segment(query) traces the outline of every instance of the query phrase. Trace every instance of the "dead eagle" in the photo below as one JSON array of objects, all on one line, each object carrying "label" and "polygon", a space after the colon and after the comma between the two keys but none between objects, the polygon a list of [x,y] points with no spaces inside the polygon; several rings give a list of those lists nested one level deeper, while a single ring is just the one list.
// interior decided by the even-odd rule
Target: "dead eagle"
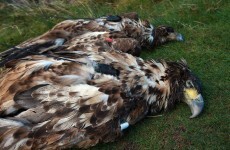
[{"label": "dead eagle", "polygon": [[[124,129],[131,125],[133,125],[142,119],[148,114],[153,114],[171,109],[177,102],[184,102],[188,104],[192,112],[191,118],[195,117],[200,114],[203,108],[204,104],[198,80],[187,66],[186,61],[175,62],[151,60],[147,61],[129,54],[115,51],[108,52],[90,53],[79,51],[64,51],[56,53],[55,58],[40,55],[34,55],[7,63],[6,70],[2,75],[0,79],[0,147],[3,149],[59,149],[72,147],[83,148],[87,148],[95,145],[100,142],[109,142],[113,141],[121,136]],[[58,55],[66,59],[55,59]]]},{"label": "dead eagle", "polygon": [[[85,47],[89,47],[90,41],[86,41],[84,40],[88,39],[96,41],[102,37],[94,36],[94,32],[107,32],[108,37],[103,40],[101,39],[99,40],[104,42],[104,45],[109,42],[110,48],[108,49],[114,48],[121,51],[129,53],[135,56],[139,56],[141,51],[142,47],[152,48],[158,45],[164,44],[169,41],[182,41],[183,39],[182,35],[174,31],[173,27],[169,27],[161,25],[155,28],[146,20],[139,20],[137,13],[127,13],[120,16],[112,16],[102,17],[94,19],[87,19],[67,20],[60,23],[55,26],[49,31],[38,37],[24,42],[4,52],[0,53],[0,67],[10,60],[24,57],[30,55],[34,53],[40,53],[44,51],[48,51],[51,49],[59,47],[63,45],[66,47],[71,46],[71,41],[78,39],[85,41],[82,43],[78,43],[78,47],[84,49]],[[84,35],[89,35],[88,36],[80,37]],[[90,49],[93,51],[96,49]]]}]

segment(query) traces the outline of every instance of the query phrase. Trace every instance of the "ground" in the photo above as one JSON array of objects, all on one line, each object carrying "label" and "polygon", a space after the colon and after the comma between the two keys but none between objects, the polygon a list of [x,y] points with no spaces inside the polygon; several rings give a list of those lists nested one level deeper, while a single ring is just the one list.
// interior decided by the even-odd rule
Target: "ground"
[{"label": "ground", "polygon": [[114,143],[100,144],[91,149],[93,150],[110,149],[128,149],[132,150],[147,149],[230,149],[229,137],[230,111],[230,72],[230,50],[229,52],[230,42],[229,37],[230,3],[225,0],[129,0],[114,0],[108,1],[98,0],[94,1],[84,0],[80,2],[76,2],[72,0],[58,1],[54,3],[45,3],[44,0],[36,6],[25,4],[18,6],[16,4],[8,5],[2,0],[0,3],[0,51],[3,51],[24,41],[45,32],[57,23],[63,20],[70,19],[94,17],[111,14],[119,14],[125,12],[135,11],[139,13],[140,17],[147,19],[156,26],[161,24],[170,25],[185,36],[185,42],[173,42],[150,51],[143,52],[141,57],[145,59],[159,59],[178,60],[182,58],[186,59],[190,67],[197,75],[201,80],[203,84],[203,94],[205,101],[205,106],[203,114],[197,118],[189,120],[190,110],[185,104],[180,104],[172,111],[163,113],[162,116],[146,118],[134,126],[131,127],[125,132],[123,137]]}]

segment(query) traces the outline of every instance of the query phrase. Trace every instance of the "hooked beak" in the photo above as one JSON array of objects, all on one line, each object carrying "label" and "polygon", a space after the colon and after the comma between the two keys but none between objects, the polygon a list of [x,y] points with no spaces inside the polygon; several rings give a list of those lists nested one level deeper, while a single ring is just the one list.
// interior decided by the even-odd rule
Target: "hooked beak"
[{"label": "hooked beak", "polygon": [[167,37],[167,40],[170,41],[184,41],[184,39],[182,35],[182,34],[175,32],[174,33],[170,33]]},{"label": "hooked beak", "polygon": [[178,33],[176,37],[176,40],[179,41],[184,41],[184,39],[182,35],[183,34]]},{"label": "hooked beak", "polygon": [[191,110],[192,114],[193,115],[189,117],[191,118],[194,118],[199,115],[202,111],[204,106],[204,103],[203,98],[201,94],[199,94],[196,99],[193,100],[188,103],[189,106]]}]

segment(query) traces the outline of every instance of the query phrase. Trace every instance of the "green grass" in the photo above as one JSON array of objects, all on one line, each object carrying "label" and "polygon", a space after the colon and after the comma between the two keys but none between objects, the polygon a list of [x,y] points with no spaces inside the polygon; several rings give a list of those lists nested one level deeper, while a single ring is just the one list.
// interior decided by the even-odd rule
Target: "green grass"
[{"label": "green grass", "polygon": [[186,59],[190,67],[200,78],[203,84],[203,95],[205,99],[205,109],[203,113],[200,117],[193,119],[189,119],[190,111],[188,107],[184,104],[180,104],[171,112],[164,113],[162,117],[152,118],[147,118],[127,130],[122,138],[113,143],[100,144],[92,148],[93,150],[110,149],[187,149],[230,149],[230,140],[229,136],[230,132],[230,110],[230,81],[230,50],[230,37],[229,30],[230,26],[229,22],[230,18],[230,4],[225,0],[176,0],[172,1],[168,0],[120,0],[113,3],[109,1],[98,0],[98,3],[82,3],[66,4],[58,2],[49,6],[44,4],[34,7],[21,8],[13,6],[8,6],[0,2],[0,52],[20,43],[27,39],[38,36],[46,31],[59,22],[66,19],[73,19],[83,17],[97,17],[103,15],[133,11],[138,12],[141,18],[149,19],[155,25],[165,24],[173,26],[176,30],[184,35],[186,40],[183,43],[175,42],[156,48],[155,50],[143,52],[141,57],[148,59],[152,58],[159,59],[177,60],[182,58]]}]

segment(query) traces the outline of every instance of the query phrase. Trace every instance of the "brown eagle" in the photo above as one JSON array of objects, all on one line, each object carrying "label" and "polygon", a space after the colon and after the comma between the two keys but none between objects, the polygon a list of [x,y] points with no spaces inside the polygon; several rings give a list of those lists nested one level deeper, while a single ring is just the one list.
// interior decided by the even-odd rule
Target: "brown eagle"
[{"label": "brown eagle", "polygon": [[[129,53],[135,56],[139,56],[141,51],[142,47],[152,48],[158,45],[160,45],[169,41],[179,41],[183,40],[182,35],[174,31],[173,27],[168,27],[163,25],[156,27],[156,28],[152,25],[146,20],[141,20],[136,13],[127,13],[120,16],[112,16],[102,17],[94,19],[87,19],[67,20],[60,23],[53,27],[51,30],[36,38],[28,40],[0,54],[0,66],[4,66],[5,63],[13,59],[21,58],[30,55],[34,53],[41,53],[57,47],[66,46],[64,47],[72,46],[72,41],[76,41],[78,38],[77,48],[82,51],[88,47],[91,47],[90,51],[97,51],[98,49],[90,45],[101,44],[96,47],[109,46],[109,49],[119,50],[124,52]],[[99,34],[107,34],[104,36],[95,36],[95,32],[102,32]],[[103,50],[107,50],[108,49],[103,48],[99,48]]]},{"label": "brown eagle", "polygon": [[198,79],[194,75],[188,67],[185,61],[174,62],[166,61],[144,60],[126,53],[115,51],[92,53],[94,52],[72,51],[59,51],[49,55],[32,55],[16,60],[11,61],[6,64],[6,69],[2,74],[0,78],[0,146],[3,149],[61,149],[73,147],[82,148],[87,148],[95,145],[100,142],[111,142],[122,136],[123,130],[128,127],[133,125],[144,118],[149,114],[154,114],[171,109],[179,102],[184,102],[188,104],[192,112],[191,118],[195,117],[200,114],[203,108],[204,104]]}]

